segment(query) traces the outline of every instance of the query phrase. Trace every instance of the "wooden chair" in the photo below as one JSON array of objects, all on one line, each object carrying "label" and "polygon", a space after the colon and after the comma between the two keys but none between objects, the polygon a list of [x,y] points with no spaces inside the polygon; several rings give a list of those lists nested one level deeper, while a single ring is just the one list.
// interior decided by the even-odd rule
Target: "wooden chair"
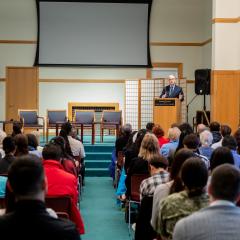
[{"label": "wooden chair", "polygon": [[[60,128],[60,126],[67,121],[67,111],[65,110],[47,110],[47,114],[46,134],[46,139],[48,143],[49,129],[55,129],[56,131],[56,124],[58,124]],[[57,131],[56,134],[57,135],[58,135]]]},{"label": "wooden chair", "polygon": [[94,125],[95,119],[95,111],[93,110],[85,110],[87,111],[81,110],[76,110],[75,115],[74,124],[77,130],[80,128],[81,130],[81,140],[83,143],[83,132],[85,128],[87,129],[91,129],[92,131],[92,144],[96,143],[95,142],[95,123]]},{"label": "wooden chair", "polygon": [[[38,110],[34,109],[26,109],[28,110],[22,109],[18,109],[18,114],[21,124],[22,122],[23,128],[23,132],[25,128],[26,129],[35,129],[37,130],[42,129],[43,131],[43,137],[45,141],[45,121],[44,117],[38,116]],[[42,124],[39,123],[39,119],[43,120],[42,121]]]},{"label": "wooden chair", "polygon": [[100,132],[101,138],[101,142],[103,142],[104,130],[107,129],[112,130],[112,129],[116,130],[116,136],[120,135],[119,134],[119,129],[122,124],[122,111],[115,111],[105,110],[102,112],[101,123]]}]

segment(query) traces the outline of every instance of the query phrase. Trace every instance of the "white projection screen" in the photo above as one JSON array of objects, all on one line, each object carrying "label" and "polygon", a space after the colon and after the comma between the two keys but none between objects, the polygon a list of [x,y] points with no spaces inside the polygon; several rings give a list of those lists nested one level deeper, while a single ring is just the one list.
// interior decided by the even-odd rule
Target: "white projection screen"
[{"label": "white projection screen", "polygon": [[81,66],[144,67],[151,67],[149,44],[149,23],[152,0],[120,1],[63,1],[55,1],[37,0],[38,20],[38,43],[35,62],[35,65],[42,66],[66,66],[73,65]]}]

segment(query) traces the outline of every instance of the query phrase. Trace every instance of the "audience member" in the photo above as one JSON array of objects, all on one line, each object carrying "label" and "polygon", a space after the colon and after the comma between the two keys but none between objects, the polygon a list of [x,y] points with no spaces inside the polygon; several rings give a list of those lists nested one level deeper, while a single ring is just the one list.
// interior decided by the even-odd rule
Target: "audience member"
[{"label": "audience member", "polygon": [[0,217],[0,225],[1,239],[68,239],[79,239],[79,235],[74,224],[67,220],[63,220],[51,217],[47,212],[44,202],[45,197],[45,193],[47,190],[47,183],[45,180],[44,172],[41,160],[35,156],[31,155],[26,155],[18,158],[12,165],[9,170],[8,178],[16,199],[16,205],[14,211]]},{"label": "audience member", "polygon": [[239,229],[240,223],[240,208],[235,205],[240,196],[240,172],[234,167],[228,164],[224,164],[214,169],[208,191],[211,201],[210,206],[203,209],[187,217],[180,220],[176,225],[173,236],[173,240],[193,240],[235,240],[240,239],[240,233]]},{"label": "audience member", "polygon": [[222,137],[220,131],[220,124],[218,122],[214,121],[215,122],[211,122],[209,128],[210,126],[210,130],[213,136],[213,144],[220,141]]},{"label": "audience member", "polygon": [[156,125],[152,122],[148,122],[146,125],[146,130],[151,133],[153,129],[153,127]]},{"label": "audience member", "polygon": [[16,146],[15,156],[17,157],[22,156],[28,154],[28,140],[26,135],[22,134],[17,134],[14,138]]},{"label": "audience member", "polygon": [[163,144],[165,144],[169,142],[169,139],[164,137],[164,133],[165,135],[164,131],[160,125],[155,125],[153,129],[153,133],[158,139],[159,144],[160,148],[161,148]]},{"label": "audience member", "polygon": [[183,190],[184,190],[184,186],[182,182],[180,174],[180,170],[184,162],[189,158],[194,156],[193,152],[189,150],[183,148],[178,151],[175,156],[172,165],[170,172],[170,181],[164,184],[158,185],[154,193],[153,200],[152,216],[151,220],[151,224],[154,230],[156,230],[159,221],[158,216],[159,218],[159,203],[160,203],[162,199],[166,198],[168,195],[179,192]]},{"label": "audience member", "polygon": [[197,135],[200,135],[200,133],[206,130],[210,130],[209,129],[205,124],[201,123],[197,125]]},{"label": "audience member", "polygon": [[240,156],[237,152],[237,143],[234,137],[232,136],[226,136],[223,138],[222,145],[223,146],[229,148],[231,150],[234,160],[234,165],[238,168],[240,168]]},{"label": "audience member", "polygon": [[210,168],[211,172],[218,166],[219,166],[226,163],[234,165],[234,161],[233,154],[232,154],[230,149],[226,147],[218,147],[218,148],[214,150],[211,156],[210,161]]},{"label": "audience member", "polygon": [[22,134],[22,123],[16,122],[13,123],[13,128],[12,135],[10,136],[14,137],[18,134]]},{"label": "audience member", "polygon": [[72,214],[70,217],[71,220],[76,223],[79,232],[82,234],[84,233],[84,229],[83,222],[78,209],[77,208],[78,194],[77,187],[78,185],[77,178],[64,170],[60,162],[61,156],[61,150],[59,146],[54,144],[47,144],[44,148],[42,153],[43,159],[43,164],[48,183],[48,191],[47,196],[56,196],[69,195],[72,200],[71,208],[72,206]]},{"label": "audience member", "polygon": [[205,130],[200,133],[200,142],[201,146],[197,149],[199,149],[199,153],[204,156],[208,158],[208,160],[209,160],[213,151],[213,149],[211,147],[213,139],[212,133],[210,131],[206,130]]},{"label": "audience member", "polygon": [[0,156],[3,158],[5,156],[5,152],[4,152],[2,143],[4,139],[7,135],[4,131],[0,129]]},{"label": "audience member", "polygon": [[7,174],[10,166],[15,159],[14,155],[16,148],[15,142],[13,138],[11,137],[5,137],[2,143],[4,152],[5,152],[5,156],[0,162],[0,174]]},{"label": "audience member", "polygon": [[[6,190],[7,178],[8,180],[7,176],[0,176],[0,198],[3,199],[5,198]],[[6,206],[1,206],[1,203],[0,205],[0,209],[5,207]]]},{"label": "audience member", "polygon": [[176,149],[176,152],[182,148],[184,147],[183,144],[183,140],[185,137],[186,136],[192,133],[194,133],[192,126],[188,123],[183,123],[179,125],[179,128],[181,132],[179,139],[178,145]]},{"label": "audience member", "polygon": [[152,197],[154,193],[157,186],[161,184],[165,183],[169,181],[169,174],[167,171],[168,162],[164,157],[160,156],[150,159],[149,164],[149,170],[151,177],[147,178],[148,179],[143,180],[140,186],[140,200],[144,197]]},{"label": "audience member", "polygon": [[234,137],[237,143],[237,151],[239,155],[240,153],[240,129],[239,129],[234,133]]},{"label": "audience member", "polygon": [[182,167],[181,172],[181,177],[185,187],[185,190],[178,193],[173,194],[164,199],[160,202],[159,219],[160,220],[157,227],[157,232],[163,237],[171,240],[175,224],[181,219],[197,211],[202,208],[207,206],[209,201],[208,197],[205,191],[205,187],[207,183],[208,177],[208,171],[204,162],[200,158],[193,157],[185,161]]},{"label": "audience member", "polygon": [[215,149],[222,146],[222,141],[225,136],[230,135],[231,135],[231,131],[232,131],[230,127],[227,125],[221,125],[220,129],[221,135],[222,136],[220,140],[217,142],[211,145],[213,146],[210,146],[214,149]]},{"label": "audience member", "polygon": [[31,154],[35,155],[40,158],[42,158],[42,151],[41,153],[38,149],[38,141],[35,135],[31,133],[27,133],[29,134],[26,134],[28,141],[28,148],[29,154]]}]

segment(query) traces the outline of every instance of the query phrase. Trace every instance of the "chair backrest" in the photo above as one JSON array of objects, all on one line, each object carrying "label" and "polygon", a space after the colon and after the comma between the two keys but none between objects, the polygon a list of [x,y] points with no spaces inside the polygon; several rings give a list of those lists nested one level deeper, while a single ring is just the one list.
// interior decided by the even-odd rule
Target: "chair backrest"
[{"label": "chair backrest", "polygon": [[47,115],[49,122],[49,124],[56,124],[56,122],[66,122],[67,118],[67,115],[66,110],[47,110]]},{"label": "chair backrest", "polygon": [[58,212],[64,212],[68,214],[70,217],[71,213],[71,197],[67,195],[63,195],[65,196],[46,196],[45,199],[46,207],[51,208],[55,211]]},{"label": "chair backrest", "polygon": [[110,111],[104,110],[102,114],[102,122],[112,122],[121,124],[122,118],[122,111]]},{"label": "chair backrest", "polygon": [[149,177],[149,174],[133,174],[131,177],[131,190],[130,199],[134,201],[140,202],[140,185],[143,180]]},{"label": "chair backrest", "polygon": [[75,121],[76,123],[87,124],[92,124],[94,122],[95,118],[95,112],[93,111],[86,111],[76,110],[75,115]]},{"label": "chair backrest", "polygon": [[19,120],[24,119],[24,125],[31,124],[38,124],[38,111],[35,109],[31,110],[18,110],[18,114],[20,118],[21,119]]}]

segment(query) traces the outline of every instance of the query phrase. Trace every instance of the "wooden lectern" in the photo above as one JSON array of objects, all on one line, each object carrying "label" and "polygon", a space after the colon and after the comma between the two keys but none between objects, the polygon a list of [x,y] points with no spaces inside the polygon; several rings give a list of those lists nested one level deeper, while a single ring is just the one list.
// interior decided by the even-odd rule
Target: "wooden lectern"
[{"label": "wooden lectern", "polygon": [[181,104],[179,99],[177,98],[155,98],[154,100],[153,113],[153,121],[155,124],[159,124],[163,129],[166,135],[168,130],[171,126],[172,123],[180,123],[181,121]]}]

